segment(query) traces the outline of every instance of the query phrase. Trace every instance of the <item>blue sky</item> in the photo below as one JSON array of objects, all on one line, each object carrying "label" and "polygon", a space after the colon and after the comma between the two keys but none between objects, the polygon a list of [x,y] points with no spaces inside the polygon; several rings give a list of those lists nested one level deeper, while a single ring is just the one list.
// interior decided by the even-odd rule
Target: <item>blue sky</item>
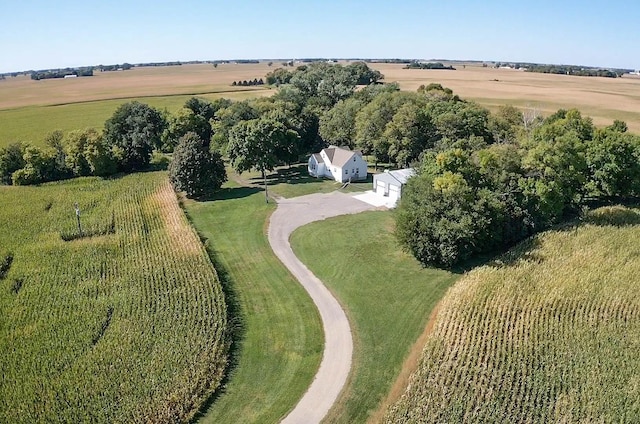
[{"label": "blue sky", "polygon": [[290,0],[276,1],[241,0],[164,1],[132,0],[80,1],[0,0],[0,72],[102,64],[246,58],[361,57],[441,58],[575,64],[612,67],[640,68],[640,2],[636,0],[621,0],[614,2],[583,0],[478,1],[414,0],[379,1]]}]

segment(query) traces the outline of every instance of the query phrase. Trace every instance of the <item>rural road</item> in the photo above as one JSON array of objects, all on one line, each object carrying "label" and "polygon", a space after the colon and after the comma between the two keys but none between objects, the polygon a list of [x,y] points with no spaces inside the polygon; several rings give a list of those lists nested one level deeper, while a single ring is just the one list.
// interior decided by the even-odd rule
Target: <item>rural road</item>
[{"label": "rural road", "polygon": [[[312,222],[335,216],[376,209],[376,207],[356,199],[352,195],[336,191],[326,194],[313,194],[295,198],[278,200],[278,207],[271,217],[268,229],[268,240],[273,250],[280,260],[298,280],[309,294],[319,310],[324,329],[325,343],[321,364],[312,384],[296,406],[282,422],[288,424],[310,424],[319,423],[326,415],[342,390],[350,371],[353,348],[353,343],[349,324],[342,307],[320,280],[296,257],[289,244],[289,236],[296,228]],[[322,240],[322,235],[317,239]]]}]

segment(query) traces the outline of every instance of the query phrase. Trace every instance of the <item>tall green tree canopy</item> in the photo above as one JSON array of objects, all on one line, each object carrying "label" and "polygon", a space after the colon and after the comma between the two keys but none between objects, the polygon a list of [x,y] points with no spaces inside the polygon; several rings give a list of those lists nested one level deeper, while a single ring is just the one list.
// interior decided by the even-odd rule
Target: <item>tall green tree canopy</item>
[{"label": "tall green tree canopy", "polygon": [[229,139],[228,154],[234,168],[238,173],[254,169],[260,171],[264,178],[266,171],[272,171],[278,163],[283,160],[282,156],[283,148],[288,145],[294,143],[297,136],[296,132],[288,128],[284,124],[273,119],[263,118],[240,122],[232,128]]},{"label": "tall green tree canopy", "polygon": [[102,138],[100,134],[95,129],[91,128],[89,129],[72,131],[65,137],[64,144],[66,155],[66,163],[75,176],[86,176],[92,174],[92,168],[87,157],[86,152],[92,138]]},{"label": "tall green tree canopy", "polygon": [[162,135],[162,145],[161,150],[165,152],[172,152],[182,137],[189,132],[196,133],[201,140],[209,146],[212,135],[212,127],[208,119],[201,115],[193,112],[193,110],[188,108],[183,108],[175,114],[170,116],[167,121],[167,125]]},{"label": "tall green tree canopy", "polygon": [[438,136],[436,128],[431,117],[419,102],[412,101],[402,105],[393,116],[392,120],[386,125],[383,135],[387,140],[389,144],[388,155],[390,160],[400,166],[407,167],[418,159],[421,153],[427,149],[433,148]]},{"label": "tall green tree canopy", "polygon": [[387,124],[391,121],[396,113],[410,98],[415,97],[415,94],[403,92],[384,92],[374,97],[372,101],[362,108],[356,117],[355,125],[356,131],[356,136],[355,145],[366,154],[374,154],[376,161],[388,159],[388,151],[390,144],[388,140],[384,135]]},{"label": "tall green tree canopy", "polygon": [[355,147],[355,140],[356,132],[355,127],[356,117],[358,113],[363,106],[364,102],[353,97],[343,100],[341,100],[332,108],[324,113],[321,117],[319,123],[319,134],[326,143],[342,146],[347,146],[352,149]]},{"label": "tall green tree canopy", "polygon": [[221,108],[217,110],[212,121],[211,120],[213,134],[212,141],[213,147],[221,151],[225,151],[230,138],[230,132],[233,127],[240,122],[255,119],[259,117],[258,111],[251,106],[248,101],[241,101],[239,102],[233,102],[229,105]]},{"label": "tall green tree canopy", "polygon": [[214,101],[210,101],[206,99],[196,97],[192,97],[186,101],[184,107],[192,111],[193,113],[202,117],[208,121],[212,119],[217,111],[222,108],[230,106],[232,102],[230,100],[222,98],[215,99]]},{"label": "tall green tree canopy", "polygon": [[25,166],[24,154],[27,146],[18,142],[10,144],[6,147],[0,149],[0,183],[5,185],[12,184],[12,174]]},{"label": "tall green tree canopy", "polygon": [[121,105],[105,123],[103,135],[109,144],[117,147],[118,160],[121,170],[126,172],[143,169],[148,166],[153,148],[161,148],[162,136],[166,123],[160,112],[148,105],[135,101]]},{"label": "tall green tree canopy", "polygon": [[220,188],[227,178],[223,160],[219,152],[210,152],[208,144],[195,133],[189,132],[181,137],[174,151],[173,157],[169,167],[169,178],[176,190],[183,191],[190,197],[199,197]]},{"label": "tall green tree canopy", "polygon": [[618,123],[618,128],[611,128],[596,130],[594,138],[591,142],[587,143],[586,152],[586,160],[589,173],[591,177],[588,186],[591,196],[622,197],[640,196],[640,137],[621,131],[622,125]]}]

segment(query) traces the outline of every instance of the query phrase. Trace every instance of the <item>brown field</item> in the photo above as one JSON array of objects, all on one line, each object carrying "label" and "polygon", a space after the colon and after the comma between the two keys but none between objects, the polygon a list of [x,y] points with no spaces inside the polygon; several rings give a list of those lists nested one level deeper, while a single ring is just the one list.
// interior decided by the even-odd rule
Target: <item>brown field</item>
[{"label": "brown field", "polygon": [[493,109],[500,105],[509,104],[522,108],[529,107],[539,109],[545,116],[561,108],[578,108],[586,115],[592,117],[597,126],[609,125],[615,119],[625,120],[632,132],[640,133],[640,78],[628,76],[621,78],[586,77],[532,73],[509,69],[496,69],[470,65],[454,64],[456,71],[438,70],[412,70],[402,69],[404,65],[396,64],[373,64],[370,66],[385,74],[385,81],[397,81],[403,90],[414,91],[421,85],[435,82],[450,88],[464,99],[473,100],[486,107]]},{"label": "brown field", "polygon": [[56,105],[101,100],[189,94],[230,93],[241,91],[258,91],[268,95],[271,91],[263,87],[231,87],[233,81],[263,78],[270,69],[265,62],[258,64],[223,64],[215,68],[210,64],[205,64],[159,67],[141,67],[125,71],[95,72],[93,77],[82,77],[70,79],[53,79],[34,81],[28,76],[20,76],[0,81],[0,110],[35,105]]},{"label": "brown field", "polygon": [[[510,104],[523,108],[536,108],[545,116],[561,108],[578,108],[586,115],[593,117],[595,124],[601,126],[610,124],[615,118],[626,121],[632,131],[640,133],[640,78],[626,77],[617,79],[528,73],[516,70],[483,68],[474,64],[455,64],[457,71],[431,70],[407,70],[400,64],[370,64],[374,68],[380,70],[388,82],[397,81],[404,90],[415,91],[420,85],[436,82],[452,89],[463,98],[473,100],[491,109],[503,104]],[[222,64],[215,68],[209,64],[135,68],[128,71],[96,73],[94,77],[32,81],[29,77],[21,76],[0,81],[0,110],[37,105],[56,105],[100,100],[151,97],[177,95],[213,94],[231,98],[243,98],[261,95],[269,95],[274,91],[261,87],[231,87],[232,81],[262,78],[271,70],[281,66],[280,62],[275,62],[271,68],[263,61],[259,64]]]}]

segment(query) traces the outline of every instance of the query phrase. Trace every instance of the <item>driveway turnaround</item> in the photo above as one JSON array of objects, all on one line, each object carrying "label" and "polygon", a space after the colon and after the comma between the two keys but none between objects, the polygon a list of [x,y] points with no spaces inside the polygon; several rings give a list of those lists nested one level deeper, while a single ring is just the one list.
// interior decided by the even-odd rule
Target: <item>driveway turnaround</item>
[{"label": "driveway turnaround", "polygon": [[351,195],[336,191],[326,194],[314,194],[288,199],[280,199],[276,210],[271,216],[268,231],[268,240],[274,252],[282,262],[298,280],[307,291],[318,308],[323,324],[325,342],[322,360],[318,371],[310,387],[296,406],[282,422],[288,424],[310,424],[319,423],[326,415],[340,393],[350,372],[353,348],[353,343],[349,324],[346,315],[338,302],[324,285],[294,254],[289,243],[289,236],[296,228],[312,222],[339,215],[358,213],[363,211],[377,209],[372,205],[358,200]]}]

